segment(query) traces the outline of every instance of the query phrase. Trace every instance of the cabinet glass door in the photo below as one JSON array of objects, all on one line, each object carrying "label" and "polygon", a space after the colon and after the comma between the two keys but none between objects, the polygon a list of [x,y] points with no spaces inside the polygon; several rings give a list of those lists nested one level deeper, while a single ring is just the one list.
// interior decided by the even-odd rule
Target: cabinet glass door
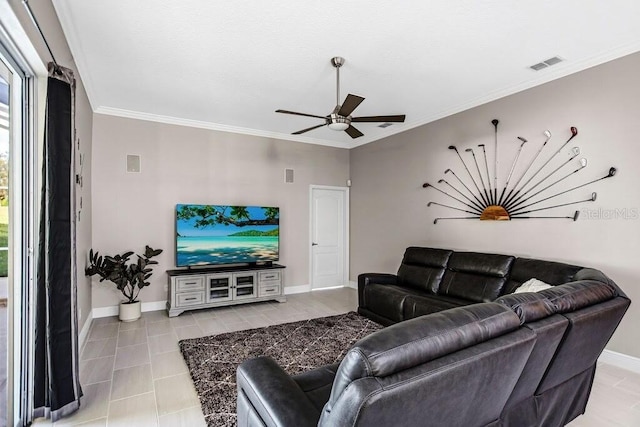
[{"label": "cabinet glass door", "polygon": [[256,289],[257,284],[256,277],[255,273],[244,273],[240,274],[234,274],[234,299],[239,299],[254,298],[257,296]]},{"label": "cabinet glass door", "polygon": [[207,294],[208,302],[227,301],[232,299],[231,284],[231,275],[218,275],[214,276],[207,276]]}]

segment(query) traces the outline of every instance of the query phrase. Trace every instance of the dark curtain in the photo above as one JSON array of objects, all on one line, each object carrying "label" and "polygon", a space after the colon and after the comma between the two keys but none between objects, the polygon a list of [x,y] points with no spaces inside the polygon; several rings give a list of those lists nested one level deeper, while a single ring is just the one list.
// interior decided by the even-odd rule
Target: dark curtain
[{"label": "dark curtain", "polygon": [[79,409],[82,391],[79,385],[76,294],[74,164],[74,102],[75,82],[71,70],[50,64],[47,93],[41,196],[41,209],[39,231],[39,247],[36,290],[35,327],[34,417],[46,417],[55,421]]}]

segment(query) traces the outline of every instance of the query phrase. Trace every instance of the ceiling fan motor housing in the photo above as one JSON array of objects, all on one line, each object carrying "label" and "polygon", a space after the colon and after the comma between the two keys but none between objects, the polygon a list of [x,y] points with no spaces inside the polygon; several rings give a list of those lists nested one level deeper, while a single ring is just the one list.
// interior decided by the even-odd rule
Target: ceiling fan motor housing
[{"label": "ceiling fan motor housing", "polygon": [[333,130],[341,131],[346,129],[350,126],[351,122],[351,116],[342,116],[336,113],[331,113],[331,114],[328,120],[328,127]]}]

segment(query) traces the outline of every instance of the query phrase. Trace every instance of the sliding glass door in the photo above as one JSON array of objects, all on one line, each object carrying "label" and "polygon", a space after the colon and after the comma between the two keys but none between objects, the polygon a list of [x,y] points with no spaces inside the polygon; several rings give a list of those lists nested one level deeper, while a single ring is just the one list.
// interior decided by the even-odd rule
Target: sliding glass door
[{"label": "sliding glass door", "polygon": [[33,80],[25,71],[24,63],[17,61],[5,44],[6,40],[0,31],[0,425],[25,425],[26,416],[29,412],[32,355],[31,320],[33,267],[34,221],[35,215],[33,199],[35,159],[33,155],[35,125],[33,118],[34,95],[32,90]]},{"label": "sliding glass door", "polygon": [[9,163],[10,141],[10,117],[9,98],[10,84],[13,79],[12,73],[4,63],[0,61],[0,426],[6,426],[8,422],[7,416],[9,412],[9,402],[8,398],[9,380],[9,317],[8,313],[9,291],[8,266],[9,252],[8,241],[9,219],[9,211],[8,207],[9,199]]}]

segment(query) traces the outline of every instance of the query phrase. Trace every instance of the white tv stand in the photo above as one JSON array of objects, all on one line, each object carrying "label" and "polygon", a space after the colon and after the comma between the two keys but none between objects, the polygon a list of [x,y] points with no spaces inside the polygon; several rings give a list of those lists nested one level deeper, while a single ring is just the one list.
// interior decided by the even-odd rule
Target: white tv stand
[{"label": "white tv stand", "polygon": [[225,306],[253,302],[273,300],[280,302],[285,302],[284,291],[284,266],[277,264],[266,264],[213,268],[193,268],[167,271],[168,279],[168,294],[167,309],[169,317],[175,317],[188,310]]}]

